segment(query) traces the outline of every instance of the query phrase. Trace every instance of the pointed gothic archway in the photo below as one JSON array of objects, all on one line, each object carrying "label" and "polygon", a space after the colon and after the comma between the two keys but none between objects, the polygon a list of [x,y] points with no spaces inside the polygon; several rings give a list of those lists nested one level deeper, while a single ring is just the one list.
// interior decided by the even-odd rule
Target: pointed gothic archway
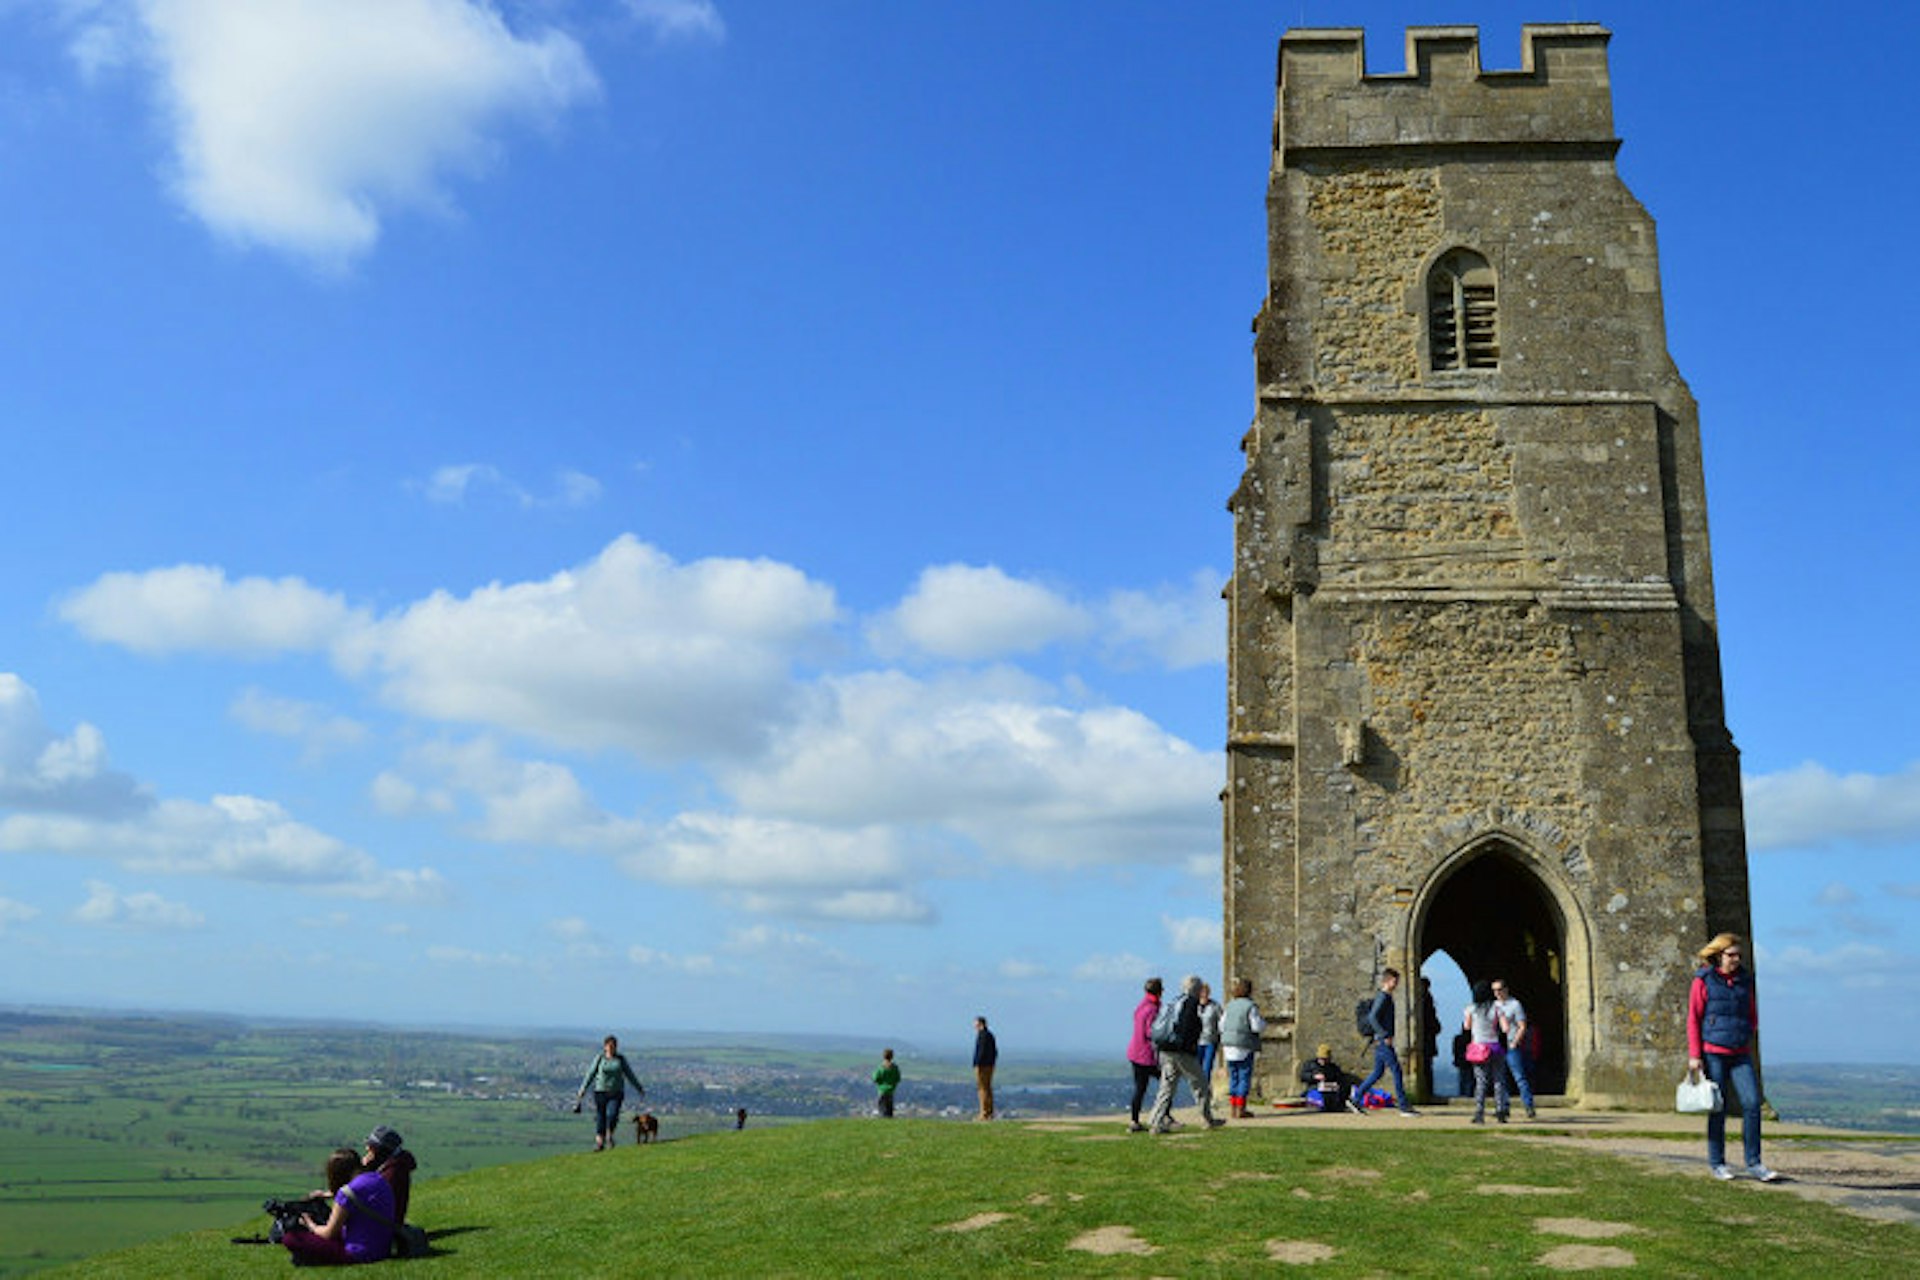
[{"label": "pointed gothic archway", "polygon": [[[1481,839],[1443,862],[1422,890],[1412,920],[1412,953],[1421,963],[1442,950],[1458,964],[1469,982],[1504,976],[1541,1033],[1540,1055],[1531,1072],[1536,1094],[1578,1093],[1579,1065],[1584,1059],[1588,977],[1585,927],[1572,900],[1519,841],[1499,834]],[[1441,1045],[1448,1045],[1461,1017],[1459,1009],[1438,1010]]]}]

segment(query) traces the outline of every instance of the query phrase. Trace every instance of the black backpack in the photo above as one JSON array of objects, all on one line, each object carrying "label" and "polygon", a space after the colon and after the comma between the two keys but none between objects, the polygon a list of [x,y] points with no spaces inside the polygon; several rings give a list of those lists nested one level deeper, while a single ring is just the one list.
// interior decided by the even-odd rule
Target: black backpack
[{"label": "black backpack", "polygon": [[1376,1033],[1372,1020],[1372,1012],[1377,995],[1371,995],[1360,1000],[1355,1006],[1355,1017],[1357,1030],[1363,1038],[1372,1039]]}]

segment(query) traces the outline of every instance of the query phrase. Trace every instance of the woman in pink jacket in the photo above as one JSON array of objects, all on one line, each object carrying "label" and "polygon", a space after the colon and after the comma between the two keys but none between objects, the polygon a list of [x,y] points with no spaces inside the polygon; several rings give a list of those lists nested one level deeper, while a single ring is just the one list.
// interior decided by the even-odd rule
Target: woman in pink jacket
[{"label": "woman in pink jacket", "polygon": [[1742,939],[1735,933],[1721,933],[1697,953],[1698,967],[1690,989],[1687,1023],[1690,1073],[1696,1077],[1702,1070],[1722,1090],[1723,1108],[1709,1115],[1707,1129],[1708,1161],[1714,1177],[1729,1181],[1736,1176],[1726,1163],[1725,1136],[1727,1113],[1737,1103],[1743,1111],[1743,1153],[1750,1177],[1762,1182],[1774,1182],[1780,1177],[1762,1162],[1761,1131],[1762,1101],[1752,1053],[1758,1028],[1757,999],[1752,972],[1744,968]]},{"label": "woman in pink jacket", "polygon": [[1130,1131],[1141,1132],[1146,1128],[1141,1122],[1140,1113],[1147,1088],[1159,1075],[1158,1055],[1150,1037],[1150,1030],[1160,1008],[1163,984],[1159,977],[1150,977],[1144,984],[1144,996],[1133,1012],[1133,1030],[1127,1053],[1133,1076],[1133,1089],[1130,1107],[1131,1120]]}]

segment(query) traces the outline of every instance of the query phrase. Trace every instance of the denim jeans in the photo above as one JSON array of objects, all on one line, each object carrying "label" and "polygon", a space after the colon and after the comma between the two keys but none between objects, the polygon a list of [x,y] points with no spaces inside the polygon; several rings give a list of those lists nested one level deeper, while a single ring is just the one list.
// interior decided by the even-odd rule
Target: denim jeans
[{"label": "denim jeans", "polygon": [[1750,1168],[1761,1163],[1761,1101],[1756,1072],[1750,1055],[1706,1052],[1701,1055],[1707,1077],[1720,1087],[1723,1101],[1721,1110],[1708,1116],[1707,1135],[1709,1165],[1725,1164],[1725,1133],[1727,1116],[1735,1104],[1735,1094],[1742,1109],[1743,1125],[1742,1133],[1745,1162]]},{"label": "denim jeans", "polygon": [[1202,1074],[1211,1079],[1215,1063],[1219,1050],[1219,1045],[1211,1043],[1204,1043],[1199,1046],[1198,1055]]},{"label": "denim jeans", "polygon": [[1411,1105],[1406,1094],[1400,1061],[1392,1044],[1384,1041],[1376,1041],[1374,1047],[1374,1061],[1372,1071],[1353,1093],[1353,1099],[1363,1105],[1366,1092],[1386,1073],[1391,1071],[1396,1105],[1405,1110]]},{"label": "denim jeans", "polygon": [[1254,1057],[1250,1055],[1243,1058],[1228,1061],[1229,1087],[1229,1095],[1244,1100],[1250,1095]]},{"label": "denim jeans", "polygon": [[611,1139],[614,1135],[623,1101],[624,1094],[620,1092],[607,1092],[596,1090],[593,1094],[595,1110],[595,1128],[596,1136]]},{"label": "denim jeans", "polygon": [[1534,1098],[1529,1076],[1530,1063],[1525,1049],[1517,1045],[1508,1048],[1505,1058],[1506,1067],[1512,1078],[1524,1108],[1530,1111],[1534,1110]]}]

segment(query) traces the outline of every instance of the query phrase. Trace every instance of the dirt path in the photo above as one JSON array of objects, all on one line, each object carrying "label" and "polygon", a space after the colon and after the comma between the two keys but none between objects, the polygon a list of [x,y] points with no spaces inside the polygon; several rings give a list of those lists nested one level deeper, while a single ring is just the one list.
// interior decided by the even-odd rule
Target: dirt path
[{"label": "dirt path", "polygon": [[[1742,1179],[1728,1186],[1730,1191],[1760,1194],[1792,1194],[1830,1204],[1871,1218],[1920,1225],[1920,1141],[1905,1139],[1832,1141],[1811,1137],[1778,1137],[1768,1134],[1764,1151],[1768,1164],[1783,1176],[1777,1183],[1763,1185]],[[1609,1153],[1672,1172],[1708,1178],[1703,1144],[1648,1137],[1573,1137],[1542,1135],[1523,1139]],[[1729,1147],[1737,1152],[1738,1136],[1730,1134]]]}]

